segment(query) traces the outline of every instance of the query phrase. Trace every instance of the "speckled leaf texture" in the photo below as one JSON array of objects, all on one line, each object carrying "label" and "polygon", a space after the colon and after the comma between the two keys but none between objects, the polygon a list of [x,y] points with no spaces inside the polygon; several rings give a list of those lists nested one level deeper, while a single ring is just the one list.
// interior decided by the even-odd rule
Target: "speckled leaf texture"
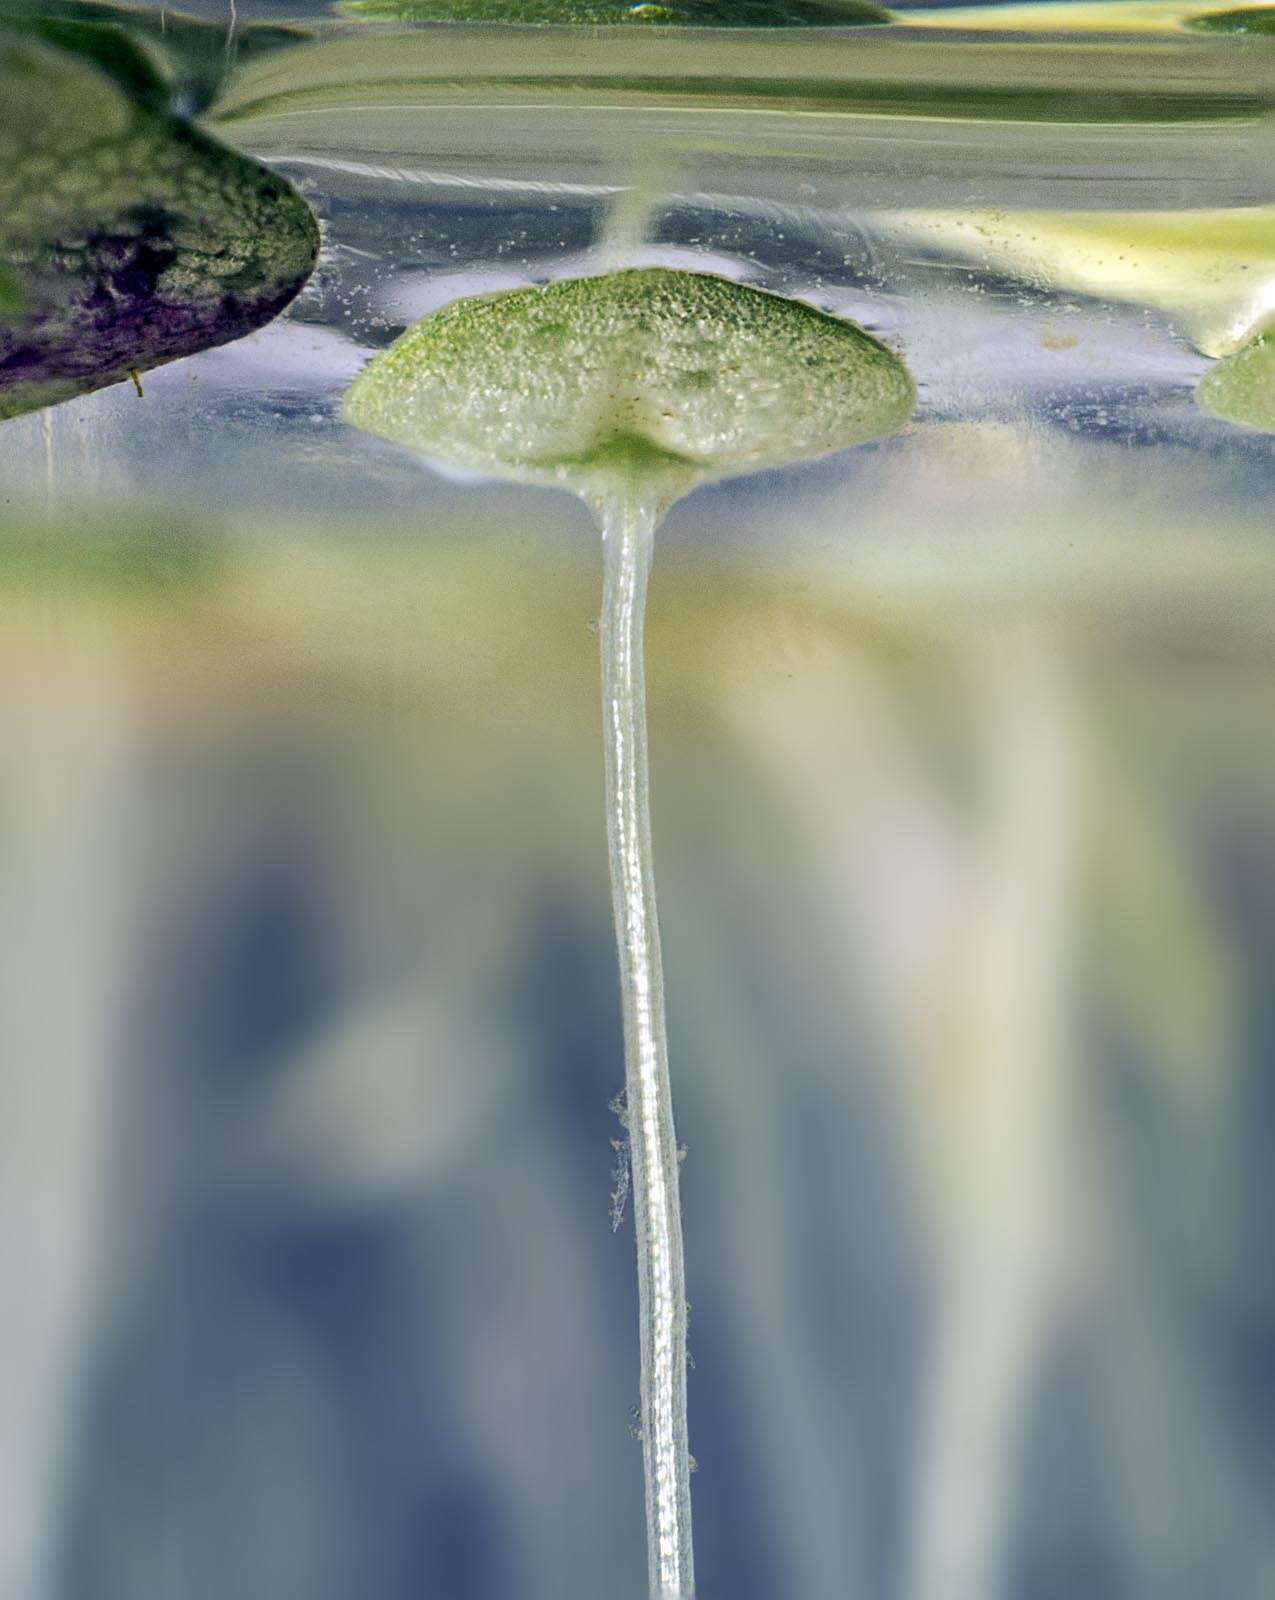
[{"label": "speckled leaf texture", "polygon": [[709,275],[651,267],[455,302],[419,322],[365,369],[346,395],[346,417],[362,428],[448,461],[531,482],[556,483],[596,499],[620,476],[655,484],[664,503],[702,482],[819,455],[894,433],[906,423],[915,405],[915,387],[900,358],[858,326],[798,302]]},{"label": "speckled leaf texture", "polygon": [[129,78],[129,40],[117,40],[109,72],[98,59],[61,47],[26,28],[0,31],[0,420],[83,394],[169,361],[240,337],[268,323],[292,300],[312,272],[320,246],[317,225],[308,207],[287,182],[260,165],[225,149],[158,105],[142,63]]},{"label": "speckled leaf texture", "polygon": [[889,23],[890,13],[868,0],[348,0],[346,10],[359,15],[403,21],[477,23],[532,26],[618,26],[730,28],[841,27]]}]

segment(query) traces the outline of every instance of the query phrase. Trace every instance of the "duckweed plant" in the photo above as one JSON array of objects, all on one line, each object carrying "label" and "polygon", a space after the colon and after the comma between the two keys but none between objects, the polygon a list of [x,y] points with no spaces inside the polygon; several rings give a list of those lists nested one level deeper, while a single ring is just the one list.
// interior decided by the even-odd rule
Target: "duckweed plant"
[{"label": "duckweed plant", "polygon": [[67,5],[54,17],[27,15],[12,6],[0,18],[0,292],[0,421],[122,381],[163,363],[239,337],[268,323],[296,296],[316,264],[319,228],[306,204],[286,180],[193,129],[168,107],[177,86],[132,34],[117,25],[112,7],[96,22]]},{"label": "duckweed plant", "polygon": [[624,1025],[626,1103],[638,1263],[641,1379],[640,1418],[644,1460],[650,1594],[660,1600],[682,1600],[694,1593],[686,1397],[686,1309],[679,1193],[679,1156],[672,1109],[650,823],[643,655],[644,609],[655,529],[669,505],[696,487],[735,474],[779,466],[893,434],[905,425],[915,405],[915,387],[900,358],[857,326],[799,303],[707,275],[646,268],[455,302],[419,322],[365,369],[346,394],[345,416],[361,428],[445,461],[523,482],[565,488],[585,499],[600,525],[605,555],[601,639],[607,830]]},{"label": "duckweed plant", "polygon": [[891,13],[867,0],[348,0],[346,10],[369,18],[425,22],[490,23],[531,26],[616,26],[728,28],[842,27],[891,22]]},{"label": "duckweed plant", "polygon": [[990,29],[998,32],[1066,34],[1070,32],[1170,34],[1183,29],[1217,33],[1260,34],[1275,32],[1275,10],[1268,4],[1241,8],[1206,10],[1188,0],[1029,0],[1025,3],[1001,3],[906,9],[898,18],[903,23],[931,28]]},{"label": "duckweed plant", "polygon": [[1268,433],[1275,433],[1275,334],[1264,332],[1240,350],[1217,362],[1200,380],[1196,389],[1196,400],[1203,410],[1224,420],[1244,424]]},{"label": "duckweed plant", "polygon": [[1275,281],[1275,208],[1265,205],[1213,211],[1015,213],[899,212],[881,218],[882,233],[982,267],[989,263],[1038,290],[1079,293],[1107,302],[1124,302],[1159,314],[1200,353],[1215,360],[1196,385],[1194,400],[1208,415],[1268,432],[1275,431],[1275,348],[1271,333],[1272,285]]},{"label": "duckweed plant", "polygon": [[1189,25],[1203,31],[1267,37],[1275,35],[1275,7],[1264,5],[1212,11],[1194,15],[1189,20]]}]

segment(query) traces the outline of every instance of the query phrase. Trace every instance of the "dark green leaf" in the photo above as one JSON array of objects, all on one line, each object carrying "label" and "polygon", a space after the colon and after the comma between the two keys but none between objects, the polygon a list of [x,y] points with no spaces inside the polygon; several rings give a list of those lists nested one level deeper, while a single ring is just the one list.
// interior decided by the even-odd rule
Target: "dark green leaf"
[{"label": "dark green leaf", "polygon": [[314,268],[318,231],[308,207],[285,181],[258,164],[233,153],[142,98],[135,98],[95,63],[25,32],[0,33],[0,278],[8,287],[8,307],[0,324],[0,419],[108,385],[175,358],[234,339],[267,323],[293,298]]},{"label": "dark green leaf", "polygon": [[886,23],[892,20],[889,12],[867,0],[349,0],[346,9],[364,17],[402,21],[476,23],[541,26],[556,25],[585,26],[632,25],[663,27],[735,28],[838,27]]}]

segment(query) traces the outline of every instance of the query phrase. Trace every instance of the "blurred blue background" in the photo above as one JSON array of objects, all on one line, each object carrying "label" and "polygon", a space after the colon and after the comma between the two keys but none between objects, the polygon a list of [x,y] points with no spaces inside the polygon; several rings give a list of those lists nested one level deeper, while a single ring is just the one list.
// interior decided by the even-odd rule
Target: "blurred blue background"
[{"label": "blurred blue background", "polygon": [[[79,512],[11,524],[3,655],[3,1170],[10,1311],[3,1330],[6,1593],[94,1600],[440,1596],[564,1600],[643,1589],[633,1237],[608,1222],[621,1043],[604,856],[595,672],[598,561],[582,510],[488,486],[417,536],[393,528],[239,527]],[[989,549],[898,545],[886,526],[901,482],[940,481],[952,457],[937,431],[840,465],[713,492],[677,511],[662,540],[651,603],[654,804],[692,1307],[691,1417],[699,1578],[705,1596],[957,1600],[1269,1593],[1273,1286],[1265,1225],[1272,1204],[1271,943],[1275,897],[1268,557],[1232,528],[1225,556],[1148,563],[1146,544],[1083,543],[1066,585],[1017,576]],[[836,552],[821,537],[852,471],[862,531]],[[1073,444],[1049,459],[1084,499],[1097,446]]]}]

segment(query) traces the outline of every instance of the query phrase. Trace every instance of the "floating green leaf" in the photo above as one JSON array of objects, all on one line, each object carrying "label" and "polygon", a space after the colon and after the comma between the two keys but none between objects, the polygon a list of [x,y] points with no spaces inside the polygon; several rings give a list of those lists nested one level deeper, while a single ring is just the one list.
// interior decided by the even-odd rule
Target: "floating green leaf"
[{"label": "floating green leaf", "polygon": [[1275,206],[1152,212],[913,211],[884,214],[877,223],[886,234],[968,261],[979,269],[1005,272],[1043,289],[1068,291],[1145,306],[1164,313],[1205,355],[1224,356],[1240,348],[1268,317],[1275,288]]},{"label": "floating green leaf", "polygon": [[282,178],[217,144],[156,106],[147,94],[136,99],[97,63],[33,36],[0,31],[0,93],[6,113],[0,123],[0,286],[10,285],[0,333],[0,420],[101,387],[181,356],[233,339],[265,324],[293,298],[313,269],[318,247],[318,230],[308,207]]},{"label": "floating green leaf", "polygon": [[418,22],[482,23],[539,26],[557,25],[586,26],[632,25],[668,27],[735,28],[839,27],[888,23],[892,14],[867,0],[348,0],[346,10],[370,18]]},{"label": "floating green leaf", "polygon": [[896,18],[900,23],[928,28],[1057,34],[1080,32],[1149,33],[1172,32],[1180,28],[1190,11],[1190,0],[1025,0],[1025,4],[995,0],[990,4],[933,7],[924,5],[901,11]]},{"label": "floating green leaf", "polygon": [[1202,14],[1188,19],[1190,27],[1204,31],[1246,35],[1275,35],[1275,5],[1238,8]]},{"label": "floating green leaf", "polygon": [[419,322],[366,368],[346,395],[345,416],[369,431],[450,461],[526,481],[562,485],[593,499],[605,493],[618,476],[656,485],[665,504],[698,483],[815,456],[893,433],[904,425],[916,404],[913,382],[898,357],[855,325],[796,302],[708,275],[662,269],[636,269],[455,302]]},{"label": "floating green leaf", "polygon": [[1266,432],[1275,432],[1275,334],[1262,334],[1241,350],[1216,363],[1200,380],[1196,389],[1196,401],[1206,411],[1225,420],[1244,424]]}]

